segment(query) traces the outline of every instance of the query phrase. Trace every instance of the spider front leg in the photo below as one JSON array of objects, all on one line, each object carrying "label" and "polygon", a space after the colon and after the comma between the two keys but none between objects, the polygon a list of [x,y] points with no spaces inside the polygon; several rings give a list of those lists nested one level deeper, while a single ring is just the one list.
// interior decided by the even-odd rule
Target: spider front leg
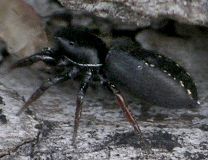
[{"label": "spider front leg", "polygon": [[28,57],[22,59],[13,64],[10,68],[11,70],[16,68],[23,67],[31,65],[36,62],[41,61],[45,62],[47,64],[52,65],[50,64],[55,64],[56,62],[54,58],[53,59],[53,55],[57,52],[54,49],[50,48],[45,48],[40,52],[35,54]]},{"label": "spider front leg", "polygon": [[25,103],[24,105],[17,114],[18,115],[19,115],[27,108],[28,108],[29,105],[36,100],[50,87],[56,84],[70,79],[74,79],[78,74],[79,73],[79,69],[77,67],[73,67],[75,68],[72,68],[72,70],[63,74],[55,76],[56,77],[52,78],[49,79],[40,86],[32,95]]},{"label": "spider front leg", "polygon": [[92,78],[92,71],[90,70],[88,70],[85,74],[83,79],[81,83],[79,91],[77,95],[76,106],[75,116],[74,125],[74,129],[72,141],[72,145],[76,147],[76,141],[77,133],[78,129],[81,116],[82,110],[82,108],[83,100],[90,82]]}]

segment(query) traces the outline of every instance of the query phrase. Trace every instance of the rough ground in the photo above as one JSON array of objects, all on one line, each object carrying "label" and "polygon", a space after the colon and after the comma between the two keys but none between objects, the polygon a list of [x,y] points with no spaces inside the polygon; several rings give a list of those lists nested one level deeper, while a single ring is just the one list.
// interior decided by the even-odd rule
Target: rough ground
[{"label": "rough ground", "polygon": [[119,108],[115,105],[113,96],[101,88],[89,89],[84,106],[77,142],[77,149],[73,148],[71,144],[76,94],[79,83],[70,81],[53,87],[46,92],[43,96],[32,105],[29,111],[19,116],[16,116],[17,111],[22,107],[25,98],[26,100],[40,84],[42,80],[47,78],[49,75],[36,69],[29,67],[8,72],[8,66],[14,61],[15,57],[6,60],[4,64],[0,67],[1,78],[0,79],[0,95],[1,99],[0,103],[0,158],[3,160],[13,159],[11,160],[48,159],[65,159],[82,160],[103,159],[118,160],[122,159],[126,160],[133,159],[190,159],[195,160],[208,159],[208,73],[208,65],[207,61],[208,57],[208,33],[206,29],[198,28],[193,26],[181,25],[177,25],[178,32],[186,37],[169,37],[152,30],[145,30],[137,35],[137,39],[145,48],[158,51],[175,60],[186,68],[195,80],[198,90],[201,106],[193,110],[187,109],[167,109],[155,106],[151,106],[149,110],[141,112],[142,108],[140,103],[129,98],[129,102],[133,112],[138,120],[145,138],[150,144],[153,152],[149,153],[142,148],[131,127],[125,119]]}]

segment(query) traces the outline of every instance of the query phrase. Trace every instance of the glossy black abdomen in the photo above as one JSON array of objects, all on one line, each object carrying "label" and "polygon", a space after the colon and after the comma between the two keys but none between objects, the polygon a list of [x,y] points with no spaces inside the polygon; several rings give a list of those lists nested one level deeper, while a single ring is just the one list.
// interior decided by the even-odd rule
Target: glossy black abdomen
[{"label": "glossy black abdomen", "polygon": [[[127,53],[127,52],[115,50],[111,50],[106,58],[105,67],[105,72],[107,77],[110,81],[112,83],[119,87],[124,89],[144,101],[164,107],[173,107],[177,108],[184,107],[192,107],[197,105],[197,97],[192,96],[191,93],[197,95],[195,90],[187,89],[183,84],[184,82],[173,77],[167,71],[157,67],[158,64],[151,63],[144,61],[143,57],[139,58],[139,52],[136,57]],[[159,61],[150,56],[153,60]],[[165,60],[172,62],[170,59]]]}]

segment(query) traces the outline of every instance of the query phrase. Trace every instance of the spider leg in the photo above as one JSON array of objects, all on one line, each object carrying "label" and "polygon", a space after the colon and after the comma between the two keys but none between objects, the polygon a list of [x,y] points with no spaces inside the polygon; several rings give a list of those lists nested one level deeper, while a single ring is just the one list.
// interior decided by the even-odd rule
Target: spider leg
[{"label": "spider leg", "polygon": [[53,55],[56,51],[53,49],[49,48],[45,48],[40,52],[35,54],[28,57],[22,59],[13,64],[10,68],[11,70],[16,68],[23,67],[31,65],[36,62],[41,61],[45,62],[47,64],[55,64],[56,62],[54,58],[53,59]]},{"label": "spider leg", "polygon": [[138,123],[131,112],[128,105],[125,100],[121,93],[120,92],[116,87],[116,86],[107,81],[102,78],[101,79],[101,83],[105,86],[115,95],[116,99],[116,100],[118,104],[122,110],[124,114],[128,121],[134,129],[135,133],[137,134],[139,138],[141,143],[141,147],[146,149],[148,153],[149,152],[150,154],[151,150],[149,144],[146,142],[144,138]]},{"label": "spider leg", "polygon": [[109,85],[111,91],[112,91],[116,98],[116,100],[118,104],[121,108],[124,113],[124,114],[129,122],[133,127],[136,133],[140,136],[142,135],[142,133],[138,124],[136,120],[133,115],[129,109],[128,105],[125,100],[123,96],[120,92],[114,85],[110,84]]},{"label": "spider leg", "polygon": [[79,91],[77,95],[76,106],[75,116],[74,125],[74,129],[72,141],[72,145],[76,147],[76,141],[77,133],[78,129],[81,116],[82,108],[83,100],[90,82],[92,78],[92,73],[89,69],[85,74],[85,75],[81,83]]},{"label": "spider leg", "polygon": [[79,71],[79,69],[75,67],[72,70],[63,74],[58,75],[52,78],[51,78],[44,82],[43,83],[31,96],[25,103],[18,113],[16,114],[19,115],[27,108],[28,108],[29,105],[36,100],[50,87],[58,83],[65,81],[69,79],[73,79],[78,75]]}]

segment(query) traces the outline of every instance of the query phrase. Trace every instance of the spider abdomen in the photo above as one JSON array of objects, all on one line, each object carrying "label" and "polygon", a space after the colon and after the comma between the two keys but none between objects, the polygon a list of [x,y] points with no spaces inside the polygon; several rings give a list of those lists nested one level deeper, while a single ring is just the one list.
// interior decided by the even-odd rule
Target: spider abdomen
[{"label": "spider abdomen", "polygon": [[[148,57],[152,59],[156,62],[152,63],[145,61],[145,59],[141,57],[139,59],[139,53],[135,56],[126,52],[122,51],[115,50],[111,50],[106,59],[105,66],[105,73],[110,82],[121,88],[123,88],[128,91],[136,97],[144,101],[157,105],[164,107],[176,108],[185,107],[192,107],[197,105],[197,95],[194,82],[188,82],[192,84],[192,88],[188,88],[183,84],[187,82],[185,82],[176,78],[173,76],[176,76],[176,73],[173,75],[167,71],[162,69],[157,66],[161,65],[156,63],[160,61],[151,56]],[[172,61],[169,59],[166,60],[166,65],[171,64]],[[188,76],[185,74],[181,76]]]}]

